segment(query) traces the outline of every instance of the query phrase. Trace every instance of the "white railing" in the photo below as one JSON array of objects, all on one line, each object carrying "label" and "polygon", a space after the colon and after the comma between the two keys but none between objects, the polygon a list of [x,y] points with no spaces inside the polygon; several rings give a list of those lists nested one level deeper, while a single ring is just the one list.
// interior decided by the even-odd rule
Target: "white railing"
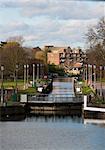
[{"label": "white railing", "polygon": [[105,112],[105,108],[101,108],[93,107],[88,107],[87,104],[87,97],[88,96],[84,95],[84,110],[91,111],[101,112]]}]

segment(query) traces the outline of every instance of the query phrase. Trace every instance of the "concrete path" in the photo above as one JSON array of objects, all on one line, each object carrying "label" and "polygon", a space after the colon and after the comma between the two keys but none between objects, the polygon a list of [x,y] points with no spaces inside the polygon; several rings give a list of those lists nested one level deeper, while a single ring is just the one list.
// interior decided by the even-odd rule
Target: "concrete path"
[{"label": "concrete path", "polygon": [[[101,86],[100,82],[97,82],[96,85],[97,91],[100,95],[100,90]],[[102,84],[102,92],[105,99],[105,82],[103,83]]]}]

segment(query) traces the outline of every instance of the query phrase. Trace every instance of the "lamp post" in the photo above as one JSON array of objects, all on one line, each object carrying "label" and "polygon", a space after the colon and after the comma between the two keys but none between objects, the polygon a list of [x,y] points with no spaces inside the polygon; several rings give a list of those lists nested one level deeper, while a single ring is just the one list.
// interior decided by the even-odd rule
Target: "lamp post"
[{"label": "lamp post", "polygon": [[92,73],[93,73],[92,69],[92,65],[90,63],[88,66],[88,81],[90,85],[91,87],[92,85]]},{"label": "lamp post", "polygon": [[18,65],[16,63],[16,72],[15,76],[16,80],[16,87],[15,92],[17,95],[17,81],[18,69]]},{"label": "lamp post", "polygon": [[26,65],[24,65],[24,89],[26,89]]},{"label": "lamp post", "polygon": [[41,78],[43,78],[43,64],[40,65],[41,69],[40,67],[41,73]]},{"label": "lamp post", "polygon": [[27,65],[27,78],[26,76],[27,80],[27,87],[28,89],[28,84],[29,72],[29,65],[27,63],[26,67]]},{"label": "lamp post", "polygon": [[89,71],[88,72],[88,76],[90,87],[91,85],[91,65],[89,63],[88,68]]},{"label": "lamp post", "polygon": [[33,64],[33,87],[35,87],[35,64]]},{"label": "lamp post", "polygon": [[93,72],[94,78],[94,90],[96,90],[96,65],[93,65],[93,69],[94,73]]},{"label": "lamp post", "polygon": [[1,66],[1,105],[2,105],[4,101],[3,88],[3,78],[4,66]]},{"label": "lamp post", "polygon": [[85,74],[86,69],[85,71],[85,66],[84,64],[83,71],[83,79],[85,82],[85,76],[86,72]]},{"label": "lamp post", "polygon": [[39,64],[37,64],[37,79],[39,79]]},{"label": "lamp post", "polygon": [[102,66],[100,66],[100,95],[102,98]]},{"label": "lamp post", "polygon": [[88,65],[86,63],[86,83],[87,85],[88,75]]},{"label": "lamp post", "polygon": [[90,64],[88,64],[88,84],[90,84]]},{"label": "lamp post", "polygon": [[18,65],[16,63],[15,70],[15,93],[13,94],[15,94],[13,99],[16,101],[17,101],[17,77],[18,69]]},{"label": "lamp post", "polygon": [[104,79],[105,77],[105,65],[104,67]]},{"label": "lamp post", "polygon": [[92,77],[93,73],[92,69],[92,65],[90,65],[90,82],[91,80],[90,84],[92,88],[92,80],[93,82]]}]

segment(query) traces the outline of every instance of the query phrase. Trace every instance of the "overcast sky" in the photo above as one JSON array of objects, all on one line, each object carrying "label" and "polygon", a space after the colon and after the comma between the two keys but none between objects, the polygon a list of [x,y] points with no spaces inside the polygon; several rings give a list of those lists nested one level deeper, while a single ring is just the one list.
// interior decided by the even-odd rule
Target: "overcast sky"
[{"label": "overcast sky", "polygon": [[77,0],[0,0],[0,41],[5,41],[8,37],[15,36],[23,36],[25,40],[24,45],[33,47],[38,46],[50,45],[61,46],[66,46],[77,47],[79,46],[84,47],[85,45],[85,34],[88,28],[89,27],[95,25],[100,18],[104,16],[105,16],[105,2],[103,1],[84,1],[82,0],[82,2]]}]

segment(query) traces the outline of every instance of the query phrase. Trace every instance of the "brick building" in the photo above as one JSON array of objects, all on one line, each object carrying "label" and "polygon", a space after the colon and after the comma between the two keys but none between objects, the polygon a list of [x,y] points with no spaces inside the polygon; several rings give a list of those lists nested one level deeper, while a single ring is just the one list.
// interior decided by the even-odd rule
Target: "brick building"
[{"label": "brick building", "polygon": [[53,47],[55,46],[49,47],[48,45],[48,54],[47,52],[48,63],[50,64],[54,63],[56,65],[62,65],[66,63],[67,61],[68,59],[69,61],[69,54],[71,50],[71,48],[69,47]]},{"label": "brick building", "polygon": [[86,56],[85,57],[85,53],[80,49],[72,49],[69,47],[60,47],[48,46],[44,47],[46,48],[48,53],[47,54],[47,60],[49,64],[52,64],[59,65],[65,68],[65,71],[70,72],[74,71],[76,75],[76,71],[78,75],[79,71],[83,64]]}]

